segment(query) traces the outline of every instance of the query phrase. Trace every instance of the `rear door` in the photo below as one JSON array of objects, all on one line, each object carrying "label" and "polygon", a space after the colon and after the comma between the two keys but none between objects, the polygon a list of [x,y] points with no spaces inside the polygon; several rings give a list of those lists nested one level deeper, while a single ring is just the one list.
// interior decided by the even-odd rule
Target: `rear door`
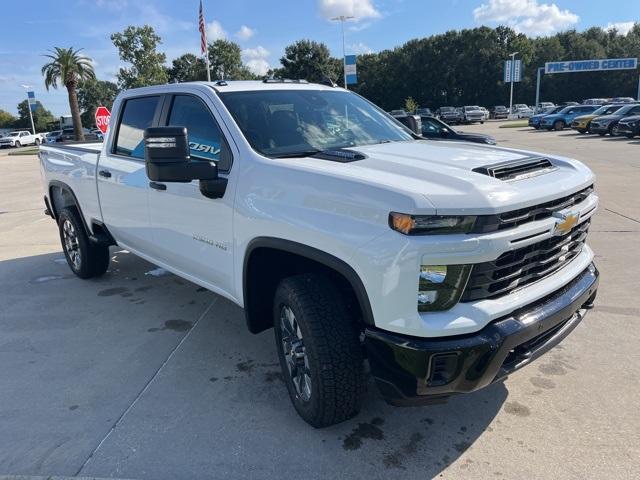
[{"label": "rear door", "polygon": [[223,133],[213,105],[209,99],[192,94],[177,94],[167,98],[161,121],[161,125],[182,126],[188,130],[191,161],[213,162],[217,164],[220,176],[230,179],[223,198],[210,199],[201,194],[198,180],[187,183],[166,182],[158,186],[157,181],[149,193],[149,216],[153,230],[154,256],[159,260],[187,275],[206,283],[212,289],[220,293],[229,293],[233,291],[233,233],[232,229],[233,203],[232,153]]},{"label": "rear door", "polygon": [[153,238],[149,228],[148,203],[149,182],[145,169],[143,135],[144,129],[157,124],[164,98],[164,95],[150,95],[124,99],[119,112],[119,117],[104,154],[100,156],[98,167],[98,190],[103,220],[114,237],[122,246],[147,254]]}]

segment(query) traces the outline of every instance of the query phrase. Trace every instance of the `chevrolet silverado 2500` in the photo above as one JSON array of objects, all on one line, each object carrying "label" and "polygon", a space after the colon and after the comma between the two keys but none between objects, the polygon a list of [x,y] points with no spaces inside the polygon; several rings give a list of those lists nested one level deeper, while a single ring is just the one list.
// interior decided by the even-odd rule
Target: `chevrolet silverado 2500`
[{"label": "chevrolet silverado 2500", "polygon": [[274,327],[276,347],[291,401],[302,418],[315,427],[329,426],[357,414],[365,391],[365,359],[383,397],[394,405],[418,405],[442,401],[451,395],[474,391],[506,377],[555,346],[577,326],[595,299],[599,276],[585,238],[598,203],[592,171],[579,162],[566,158],[472,143],[425,140],[358,95],[332,86],[273,80],[261,82],[224,82],[175,84],[129,90],[118,95],[105,143],[41,147],[40,157],[47,212],[56,220],[68,265],[78,277],[89,278],[105,273],[109,263],[109,245],[117,245],[244,307],[248,329],[255,333]]}]

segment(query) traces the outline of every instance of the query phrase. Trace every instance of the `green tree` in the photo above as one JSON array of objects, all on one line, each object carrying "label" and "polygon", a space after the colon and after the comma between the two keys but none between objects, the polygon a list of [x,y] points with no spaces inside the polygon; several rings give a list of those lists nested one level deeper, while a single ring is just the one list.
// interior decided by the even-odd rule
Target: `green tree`
[{"label": "green tree", "polygon": [[286,47],[284,56],[280,60],[282,68],[278,69],[273,72],[276,76],[293,79],[304,79],[310,82],[320,82],[327,78],[334,80],[338,79],[339,60],[333,59],[330,54],[328,47],[324,44],[309,40],[304,39]]},{"label": "green tree", "polygon": [[418,107],[418,105],[414,99],[410,95],[405,101],[405,110],[406,112],[411,114],[415,113],[415,112]]},{"label": "green tree", "polygon": [[105,106],[111,109],[119,90],[116,84],[112,82],[94,79],[90,79],[81,83],[78,88],[78,93],[79,105],[82,111],[81,118],[84,125],[93,125],[95,121],[95,111],[98,106]]},{"label": "green tree", "polygon": [[45,79],[45,86],[48,91],[50,87],[57,88],[60,83],[66,87],[68,94],[70,108],[74,126],[74,132],[76,140],[84,140],[84,137],[78,102],[77,89],[79,82],[95,78],[95,75],[91,60],[87,57],[80,54],[81,49],[74,50],[73,47],[67,49],[56,47],[50,53],[46,55],[51,61],[43,66],[41,71]]},{"label": "green tree", "polygon": [[10,113],[6,111],[0,109],[0,128],[11,128],[16,120],[16,117],[15,117]]},{"label": "green tree", "polygon": [[206,66],[204,60],[195,56],[194,54],[188,53],[180,56],[172,61],[172,66],[167,70],[168,76],[169,83],[175,83],[206,80]]},{"label": "green tree", "polygon": [[[43,107],[42,103],[36,100],[36,109],[32,112],[34,125],[36,132],[40,132],[47,131],[49,124],[55,122],[55,118],[51,112]],[[29,113],[29,107],[28,100],[25,99],[17,105],[18,113],[18,118],[13,123],[12,128],[25,129],[31,130],[31,123]]]},{"label": "green tree", "polygon": [[120,59],[131,64],[129,68],[121,67],[118,73],[118,84],[121,89],[127,89],[167,83],[168,77],[164,64],[166,60],[166,54],[157,51],[158,46],[162,43],[160,38],[151,26],[146,25],[142,27],[129,26],[122,32],[112,34],[110,38],[118,50]]},{"label": "green tree", "polygon": [[[208,45],[208,53],[211,70],[211,79],[218,79],[249,80],[258,78],[242,63],[240,46],[234,42],[222,39],[220,39]],[[204,74],[206,79],[206,69]]]}]

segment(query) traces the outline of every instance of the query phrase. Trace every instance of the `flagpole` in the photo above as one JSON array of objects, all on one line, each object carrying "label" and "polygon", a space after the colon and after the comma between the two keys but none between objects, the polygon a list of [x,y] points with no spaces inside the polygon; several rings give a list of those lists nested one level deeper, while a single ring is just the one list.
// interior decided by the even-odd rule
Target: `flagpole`
[{"label": "flagpole", "polygon": [[211,83],[210,63],[208,53],[208,43],[206,37],[206,22],[204,16],[204,11],[203,7],[202,0],[200,0],[199,15],[198,23],[199,29],[201,36],[201,54],[203,54],[205,58],[205,62],[207,74],[207,81]]},{"label": "flagpole", "polygon": [[207,74],[207,81],[210,82],[211,82],[210,63],[208,53],[208,48],[207,46],[207,51],[205,55],[205,59]]}]

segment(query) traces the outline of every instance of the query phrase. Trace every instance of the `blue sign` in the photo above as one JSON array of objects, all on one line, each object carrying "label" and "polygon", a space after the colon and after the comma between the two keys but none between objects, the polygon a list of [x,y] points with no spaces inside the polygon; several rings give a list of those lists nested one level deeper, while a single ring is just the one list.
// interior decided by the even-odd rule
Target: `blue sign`
[{"label": "blue sign", "polygon": [[357,82],[356,55],[345,55],[344,60],[345,76],[347,85],[354,84],[358,83]]},{"label": "blue sign", "polygon": [[565,61],[547,62],[545,65],[545,74],[582,72],[589,71],[599,71],[616,70],[637,69],[637,58],[617,58],[615,59],[599,59],[589,60]]},{"label": "blue sign", "polygon": [[35,112],[37,108],[37,105],[35,97],[35,93],[32,91],[28,91],[27,93],[29,106],[32,112]]},{"label": "blue sign", "polygon": [[521,60],[506,60],[504,67],[504,75],[503,80],[505,83],[516,82],[520,82],[522,75],[522,69]]}]

